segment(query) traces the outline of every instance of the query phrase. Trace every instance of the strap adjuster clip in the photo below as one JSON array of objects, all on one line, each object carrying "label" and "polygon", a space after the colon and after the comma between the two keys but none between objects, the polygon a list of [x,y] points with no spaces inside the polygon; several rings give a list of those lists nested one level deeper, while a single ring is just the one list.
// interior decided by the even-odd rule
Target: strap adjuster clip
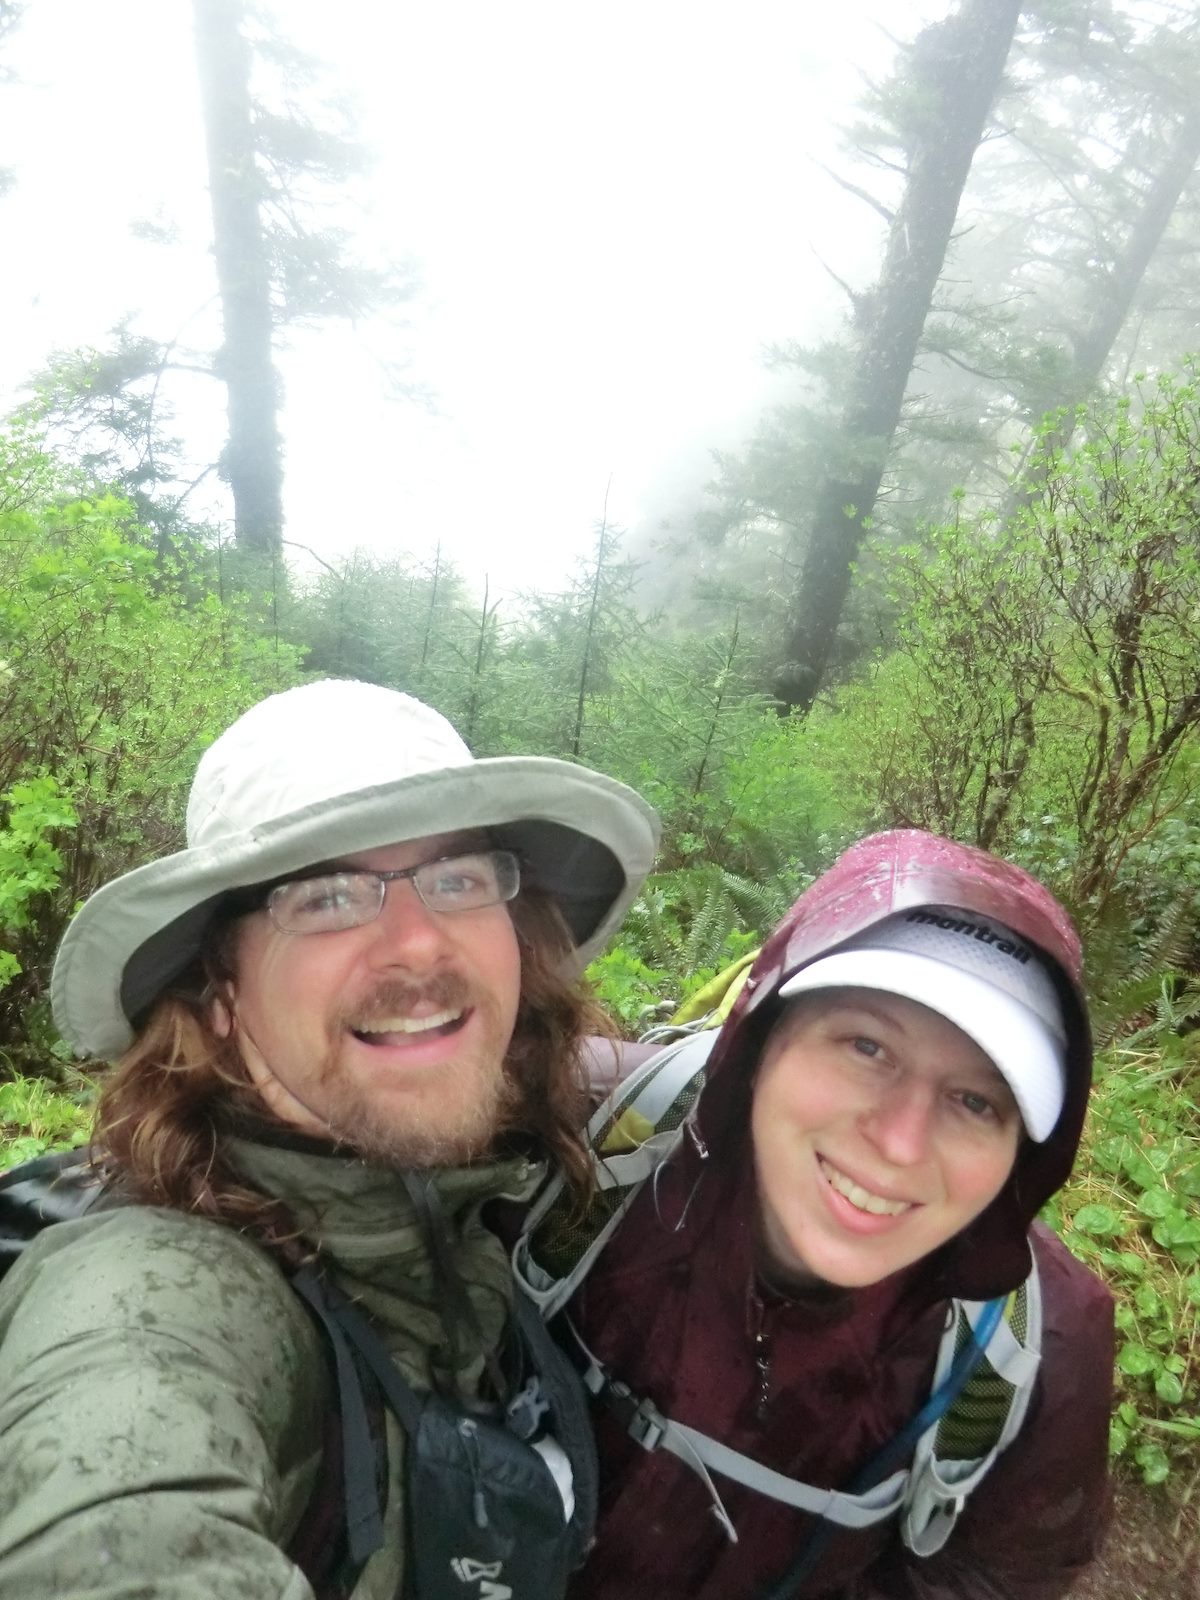
[{"label": "strap adjuster clip", "polygon": [[661,1413],[647,1400],[639,1400],[626,1384],[618,1380],[610,1380],[605,1389],[605,1401],[625,1430],[635,1442],[648,1452],[656,1449],[664,1436],[666,1425]]}]

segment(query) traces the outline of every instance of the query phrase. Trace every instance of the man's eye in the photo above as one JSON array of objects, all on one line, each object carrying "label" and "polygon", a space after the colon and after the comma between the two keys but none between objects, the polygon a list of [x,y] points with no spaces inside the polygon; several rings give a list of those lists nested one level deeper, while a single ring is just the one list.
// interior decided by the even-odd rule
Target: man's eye
[{"label": "man's eye", "polygon": [[484,887],[484,879],[480,873],[463,868],[440,871],[432,886],[433,890],[437,895],[445,897],[462,897],[480,892]]},{"label": "man's eye", "polygon": [[438,865],[431,887],[433,893],[444,898],[475,898],[481,895],[493,893],[496,887],[495,873],[491,859],[485,856],[458,858]]},{"label": "man's eye", "polygon": [[295,885],[289,897],[289,914],[301,917],[317,917],[344,909],[353,899],[351,887],[346,881],[333,878],[306,881]]}]

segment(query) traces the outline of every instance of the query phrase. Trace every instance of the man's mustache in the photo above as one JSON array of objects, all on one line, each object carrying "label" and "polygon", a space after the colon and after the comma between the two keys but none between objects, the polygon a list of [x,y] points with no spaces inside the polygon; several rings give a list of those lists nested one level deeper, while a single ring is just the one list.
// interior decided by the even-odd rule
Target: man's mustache
[{"label": "man's mustache", "polygon": [[419,1005],[424,1004],[436,1010],[463,1011],[470,1005],[471,991],[467,980],[459,973],[445,972],[418,983],[393,978],[382,981],[372,993],[337,1015],[337,1022],[343,1029],[360,1030],[386,1019],[408,1015]]}]

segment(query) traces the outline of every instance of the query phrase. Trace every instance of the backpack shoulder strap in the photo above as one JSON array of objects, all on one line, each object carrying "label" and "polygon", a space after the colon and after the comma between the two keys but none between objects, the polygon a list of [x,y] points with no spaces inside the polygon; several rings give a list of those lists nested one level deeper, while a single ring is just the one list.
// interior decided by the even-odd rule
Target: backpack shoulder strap
[{"label": "backpack shoulder strap", "polygon": [[714,1474],[796,1509],[842,1527],[863,1528],[895,1516],[903,1505],[908,1479],[906,1467],[878,1477],[869,1487],[844,1492],[811,1485],[775,1470],[705,1434],[665,1416],[649,1399],[640,1399],[597,1360],[568,1318],[566,1322],[581,1352],[584,1386],[614,1414],[633,1440],[647,1451],[667,1450],[700,1478],[709,1496],[710,1508],[730,1542],[738,1543],[738,1535],[714,1480]]},{"label": "backpack shoulder strap", "polygon": [[583,1212],[555,1175],[529,1211],[512,1256],[517,1285],[547,1319],[559,1312],[584,1278],[647,1178],[652,1177],[676,1149],[704,1084],[706,1063],[720,1027],[748,977],[758,951],[750,951],[715,976],[674,1014],[668,1023],[645,1034],[642,1042],[664,1045],[613,1088],[591,1118],[586,1131],[596,1190]]},{"label": "backpack shoulder strap", "polygon": [[[1041,1359],[1042,1315],[1040,1284],[1035,1258],[1028,1279],[1007,1297],[1002,1314],[986,1343],[985,1353],[948,1407],[919,1440],[914,1457],[902,1528],[904,1543],[918,1555],[932,1554],[947,1541],[967,1498],[1018,1433],[1027,1414]],[[983,1303],[954,1300],[941,1343],[934,1383],[936,1388],[965,1349],[980,1321]]]},{"label": "backpack shoulder strap", "polygon": [[552,1177],[530,1210],[512,1255],[517,1284],[547,1318],[557,1313],[576,1290],[647,1178],[674,1152],[703,1085],[705,1065],[717,1035],[707,1030],[676,1040],[644,1061],[627,1079],[619,1083],[591,1117],[585,1134],[594,1166],[595,1192],[582,1212],[560,1177]]},{"label": "backpack shoulder strap", "polygon": [[93,1169],[89,1152],[85,1147],[44,1154],[0,1173],[0,1276],[8,1269],[31,1241],[48,1226],[83,1215],[99,1202],[103,1193],[103,1186]]}]

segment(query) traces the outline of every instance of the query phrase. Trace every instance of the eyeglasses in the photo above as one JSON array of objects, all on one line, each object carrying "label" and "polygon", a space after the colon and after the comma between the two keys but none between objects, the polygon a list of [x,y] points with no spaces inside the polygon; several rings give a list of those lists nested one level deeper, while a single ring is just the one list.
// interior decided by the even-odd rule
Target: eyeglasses
[{"label": "eyeglasses", "polygon": [[409,879],[422,903],[432,912],[449,913],[472,911],[512,900],[520,889],[520,863],[515,853],[499,849],[452,856],[393,871],[346,870],[286,881],[273,887],[266,896],[266,908],[275,926],[283,932],[303,934],[344,930],[374,921],[383,909],[387,883]]}]

